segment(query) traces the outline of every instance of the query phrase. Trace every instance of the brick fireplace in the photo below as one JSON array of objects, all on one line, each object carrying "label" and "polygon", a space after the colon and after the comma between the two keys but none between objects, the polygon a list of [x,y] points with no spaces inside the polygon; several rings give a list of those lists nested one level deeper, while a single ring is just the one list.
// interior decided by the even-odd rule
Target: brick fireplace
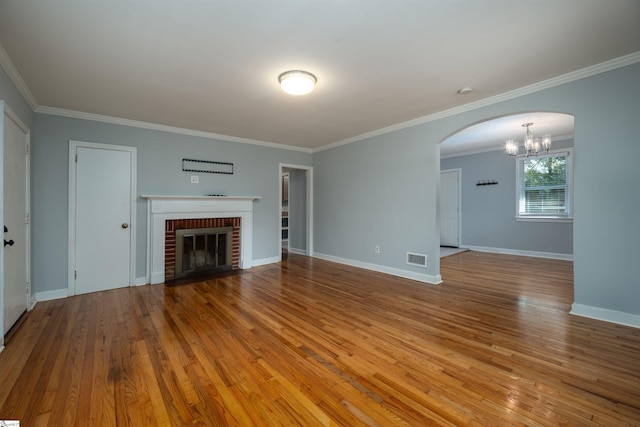
[{"label": "brick fireplace", "polygon": [[232,218],[212,218],[190,219],[171,219],[165,221],[165,281],[173,280],[175,271],[176,262],[175,258],[176,254],[176,230],[187,229],[196,229],[226,227],[233,227],[232,258],[232,270],[239,269],[240,253],[240,217],[234,217]]},{"label": "brick fireplace", "polygon": [[[175,242],[175,229],[184,228],[179,221],[193,221],[197,224],[219,220],[223,223],[230,220],[239,222],[238,229],[233,224],[234,230],[233,239],[238,240],[237,255],[233,260],[234,268],[245,269],[251,268],[253,263],[252,253],[253,249],[253,203],[259,197],[205,196],[167,196],[143,195],[142,198],[147,200],[147,261],[148,283],[153,284],[162,283],[170,277],[164,263],[168,263],[166,256],[167,235],[174,234],[173,242]],[[201,228],[198,224],[195,228]],[[175,250],[173,256],[175,261]]]}]

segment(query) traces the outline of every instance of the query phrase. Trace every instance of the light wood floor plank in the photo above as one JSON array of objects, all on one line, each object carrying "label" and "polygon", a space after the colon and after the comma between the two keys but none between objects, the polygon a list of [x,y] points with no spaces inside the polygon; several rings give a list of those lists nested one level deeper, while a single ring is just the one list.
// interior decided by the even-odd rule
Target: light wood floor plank
[{"label": "light wood floor plank", "polygon": [[436,286],[297,255],[289,255],[285,261],[190,284],[172,286],[156,285],[121,289],[38,303],[11,338],[0,357],[0,419],[20,419],[23,426],[182,426],[186,425],[233,426],[317,425],[322,426],[502,426],[640,426],[640,330],[569,315],[573,297],[572,262],[466,251],[441,260],[442,284]]}]

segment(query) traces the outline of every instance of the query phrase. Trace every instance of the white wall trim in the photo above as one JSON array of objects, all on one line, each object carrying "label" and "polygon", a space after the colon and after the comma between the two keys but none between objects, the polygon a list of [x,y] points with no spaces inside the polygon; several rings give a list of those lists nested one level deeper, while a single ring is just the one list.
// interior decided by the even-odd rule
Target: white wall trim
[{"label": "white wall trim", "polygon": [[640,51],[624,56],[559,76],[503,93],[429,115],[376,130],[332,143],[312,150],[314,153],[382,135],[403,129],[408,128],[452,116],[502,102],[578,80],[589,77],[640,62]]},{"label": "white wall trim", "polygon": [[289,253],[297,254],[299,255],[310,256],[308,251],[306,250],[289,247],[288,250]]},{"label": "white wall trim", "polygon": [[271,264],[277,263],[281,261],[281,260],[279,256],[275,257],[272,257],[260,259],[257,259],[253,260],[252,266],[254,267]]},{"label": "white wall trim", "polygon": [[274,148],[311,153],[312,149],[264,141],[219,134],[215,133],[184,128],[147,122],[127,119],[97,114],[44,106],[39,106],[35,111],[39,113],[100,122],[119,125],[146,129],[192,136],[218,140],[263,146]]},{"label": "white wall trim", "polygon": [[136,286],[141,286],[150,284],[147,276],[144,277],[139,277],[135,278],[133,285]]},{"label": "white wall trim", "polygon": [[636,328],[640,328],[640,315],[638,315],[612,310],[575,303],[573,302],[570,314],[608,322]]},{"label": "white wall trim", "polygon": [[432,275],[412,272],[410,271],[369,263],[343,258],[315,252],[313,257],[337,263],[374,271],[417,281],[434,285],[442,284],[442,279],[441,275]]},{"label": "white wall trim", "polygon": [[34,296],[36,301],[39,302],[58,299],[67,298],[68,294],[68,288],[53,290],[50,291],[36,292]]},{"label": "white wall trim", "polygon": [[521,250],[502,248],[498,248],[479,246],[466,245],[462,245],[459,247],[468,249],[472,251],[496,253],[503,254],[521,256],[525,256],[543,258],[573,261],[573,254],[568,254],[534,251]]},{"label": "white wall trim", "polygon": [[8,76],[30,107],[35,111],[38,107],[38,101],[28,87],[26,83],[14,65],[7,53],[2,44],[0,42],[0,65],[4,69]]}]

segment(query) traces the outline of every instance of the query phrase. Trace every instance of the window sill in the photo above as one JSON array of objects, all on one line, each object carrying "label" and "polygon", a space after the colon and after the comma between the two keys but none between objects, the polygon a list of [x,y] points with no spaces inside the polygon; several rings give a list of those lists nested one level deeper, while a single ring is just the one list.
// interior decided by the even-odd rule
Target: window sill
[{"label": "window sill", "polygon": [[563,223],[573,223],[573,217],[515,217],[516,221],[525,222],[542,222]]}]

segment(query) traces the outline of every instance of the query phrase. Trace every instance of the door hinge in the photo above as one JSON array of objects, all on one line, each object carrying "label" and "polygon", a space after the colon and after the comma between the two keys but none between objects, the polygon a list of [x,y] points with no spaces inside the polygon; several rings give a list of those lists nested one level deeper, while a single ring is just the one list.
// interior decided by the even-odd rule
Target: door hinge
[{"label": "door hinge", "polygon": [[30,153],[30,146],[31,145],[27,144],[25,146],[25,155],[27,155],[27,157]]},{"label": "door hinge", "polygon": [[74,271],[74,280],[78,279],[77,278],[77,271]]},{"label": "door hinge", "polygon": [[75,157],[75,161],[77,164],[78,160],[78,155],[76,152]]},{"label": "door hinge", "polygon": [[25,224],[29,224],[30,222],[30,216],[27,212],[27,214],[25,214]]},{"label": "door hinge", "polygon": [[30,286],[29,282],[26,282],[25,285],[26,289],[26,293],[29,294],[30,290]]}]

